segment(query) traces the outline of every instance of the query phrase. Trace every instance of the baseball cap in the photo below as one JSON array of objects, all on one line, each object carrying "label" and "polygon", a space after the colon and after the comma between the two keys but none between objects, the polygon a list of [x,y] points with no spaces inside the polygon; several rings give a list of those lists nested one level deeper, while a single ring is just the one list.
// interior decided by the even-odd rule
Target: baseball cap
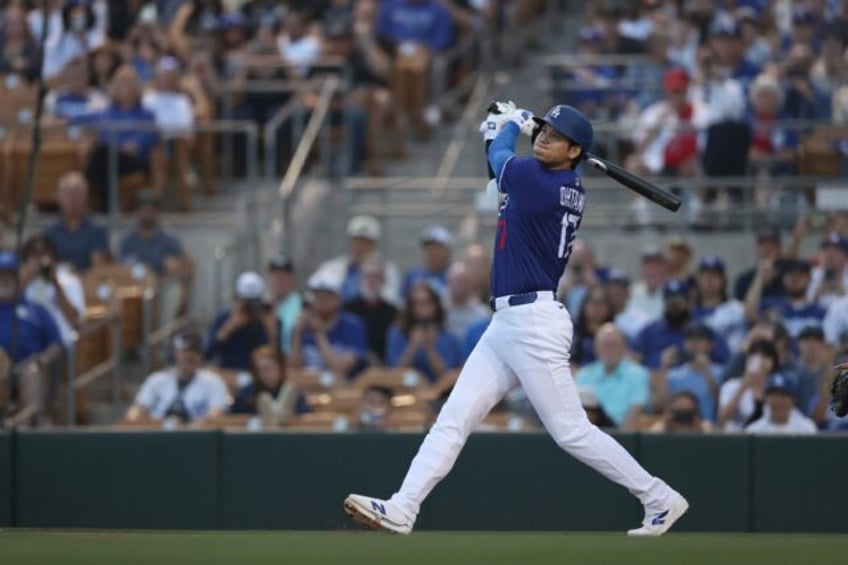
[{"label": "baseball cap", "polygon": [[677,67],[666,70],[663,76],[663,89],[667,92],[679,92],[684,91],[688,88],[689,82],[689,75],[684,69]]},{"label": "baseball cap", "polygon": [[825,337],[823,329],[819,326],[805,326],[800,332],[797,337],[797,340],[810,339],[816,339],[820,341],[824,341]]},{"label": "baseball cap", "polygon": [[642,262],[654,260],[664,261],[665,259],[664,253],[660,247],[654,245],[650,245],[643,248],[641,252],[641,258]]},{"label": "baseball cap", "polygon": [[430,243],[437,243],[446,246],[451,246],[453,242],[453,238],[449,230],[443,226],[439,225],[434,225],[426,228],[422,233],[420,238],[420,242],[422,245]]},{"label": "baseball cap", "polygon": [[848,255],[848,238],[837,232],[831,232],[821,241],[821,248],[835,247]]},{"label": "baseball cap", "polygon": [[780,392],[791,395],[794,395],[795,389],[794,384],[788,379],[780,373],[774,373],[767,379],[765,390],[766,393],[775,392]]},{"label": "baseball cap", "polygon": [[17,271],[19,264],[16,255],[10,251],[0,251],[0,271]]},{"label": "baseball cap", "polygon": [[268,263],[267,268],[268,271],[277,271],[277,270],[293,272],[294,268],[293,262],[287,256],[283,254],[279,254],[271,258]]},{"label": "baseball cap", "polygon": [[766,241],[774,242],[779,244],[781,241],[781,236],[780,231],[778,228],[771,226],[764,226],[757,230],[756,237],[756,241],[759,243]]},{"label": "baseball cap", "polygon": [[741,38],[741,28],[736,22],[731,19],[725,19],[718,22],[713,28],[713,35],[717,37],[722,37]]},{"label": "baseball cap", "polygon": [[622,269],[613,268],[608,271],[607,282],[611,284],[616,283],[627,285],[631,284],[632,280],[628,273]]},{"label": "baseball cap", "polygon": [[236,282],[236,288],[235,293],[238,298],[248,300],[261,298],[265,291],[265,285],[261,276],[255,272],[249,271],[239,275]]},{"label": "baseball cap", "polygon": [[309,291],[316,292],[322,291],[331,292],[338,294],[341,292],[341,285],[339,281],[332,277],[322,274],[316,274],[311,277],[306,285]]},{"label": "baseball cap", "polygon": [[782,273],[801,271],[801,272],[810,273],[812,266],[809,260],[801,259],[785,259],[780,262],[780,268]]},{"label": "baseball cap", "polygon": [[723,260],[719,257],[715,255],[710,255],[702,258],[698,265],[698,271],[713,271],[721,273],[725,273],[725,265]]},{"label": "baseball cap", "polygon": [[663,291],[663,296],[665,299],[677,296],[688,298],[690,289],[688,282],[684,280],[676,279],[671,279],[664,284]]},{"label": "baseball cap", "polygon": [[684,338],[689,339],[705,339],[714,340],[715,335],[712,329],[702,322],[693,322],[684,328]]},{"label": "baseball cap", "polygon": [[358,237],[375,241],[379,240],[381,231],[379,221],[372,216],[362,215],[353,217],[349,222],[347,228],[347,233],[350,238]]},{"label": "baseball cap", "polygon": [[176,333],[172,340],[172,345],[175,350],[181,350],[179,351],[189,350],[197,352],[204,352],[203,340],[202,336],[198,332],[190,330]]},{"label": "baseball cap", "polygon": [[792,17],[792,22],[802,24],[814,24],[816,20],[816,17],[813,11],[808,8],[804,6],[798,6],[793,10]]},{"label": "baseball cap", "polygon": [[169,55],[165,55],[159,59],[156,66],[156,70],[162,72],[176,72],[180,70],[180,62],[174,57]]}]

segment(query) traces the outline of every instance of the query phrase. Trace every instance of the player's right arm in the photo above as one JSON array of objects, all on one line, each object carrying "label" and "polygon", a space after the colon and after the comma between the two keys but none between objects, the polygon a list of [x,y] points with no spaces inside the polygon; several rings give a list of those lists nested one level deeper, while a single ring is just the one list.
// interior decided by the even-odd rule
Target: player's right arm
[{"label": "player's right arm", "polygon": [[487,157],[491,168],[498,180],[498,187],[501,192],[507,192],[501,181],[503,173],[507,163],[515,156],[515,148],[520,131],[518,125],[512,122],[507,122],[503,127],[489,147]]}]

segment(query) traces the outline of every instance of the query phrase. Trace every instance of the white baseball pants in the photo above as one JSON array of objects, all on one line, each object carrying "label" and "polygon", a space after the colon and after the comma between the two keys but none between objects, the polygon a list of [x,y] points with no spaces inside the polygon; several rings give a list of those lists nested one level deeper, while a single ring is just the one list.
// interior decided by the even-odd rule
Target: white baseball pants
[{"label": "white baseball pants", "polygon": [[512,388],[521,385],[549,434],[562,449],[616,483],[625,487],[649,509],[662,509],[670,503],[675,493],[664,481],[650,475],[618,442],[589,422],[580,402],[576,385],[569,368],[569,355],[573,332],[571,318],[563,305],[554,301],[538,301],[533,303],[499,310],[464,366],[453,390],[415,456],[399,491],[390,500],[413,518],[417,517],[421,503],[450,470],[469,435]]}]

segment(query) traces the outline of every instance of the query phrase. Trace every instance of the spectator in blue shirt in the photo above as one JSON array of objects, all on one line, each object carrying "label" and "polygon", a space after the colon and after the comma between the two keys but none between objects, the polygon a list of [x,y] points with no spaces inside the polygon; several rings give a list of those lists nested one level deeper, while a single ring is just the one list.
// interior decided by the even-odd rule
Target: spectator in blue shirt
[{"label": "spectator in blue shirt", "polygon": [[58,262],[71,264],[78,272],[83,273],[92,267],[108,263],[110,254],[107,230],[93,221],[88,213],[88,183],[82,173],[71,171],[62,176],[58,184],[57,198],[60,210],[60,218],[46,229],[45,234],[56,248]]},{"label": "spectator in blue shirt", "polygon": [[[651,369],[656,369],[660,367],[661,356],[663,351],[670,347],[681,347],[684,340],[684,328],[692,319],[692,293],[689,284],[685,281],[673,279],[666,283],[663,290],[664,302],[664,312],[662,318],[649,324],[639,332],[632,346],[634,352],[645,366]],[[725,341],[721,336],[717,336],[711,353],[711,359],[718,363],[725,363],[729,356],[729,350]]]},{"label": "spectator in blue shirt", "polygon": [[118,176],[148,173],[151,155],[160,138],[155,128],[155,115],[141,105],[141,88],[137,76],[131,67],[126,66],[119,69],[113,79],[109,93],[112,104],[103,111],[79,117],[73,122],[91,124],[97,132],[97,143],[90,156],[86,168],[86,175],[93,188],[101,211],[109,210],[109,163],[110,145],[114,144],[117,154]]},{"label": "spectator in blue shirt", "polygon": [[407,296],[414,284],[421,281],[425,281],[438,291],[443,298],[447,296],[447,273],[451,263],[453,238],[450,232],[444,227],[440,225],[434,225],[427,228],[422,232],[420,240],[423,266],[410,268],[404,276],[401,288],[402,296]]},{"label": "spectator in blue shirt", "polygon": [[695,322],[686,327],[682,347],[671,346],[663,352],[660,367],[656,374],[655,396],[653,404],[658,407],[666,405],[667,399],[681,392],[689,392],[697,398],[701,419],[714,422],[716,418],[716,405],[719,388],[719,380],[723,370],[722,366],[709,360],[715,336],[713,330],[704,323]]},{"label": "spectator in blue shirt", "polygon": [[392,367],[401,367],[414,368],[432,383],[436,381],[446,372],[459,366],[463,360],[462,344],[446,329],[445,323],[446,313],[437,292],[424,281],[414,284],[406,299],[406,304],[400,315],[398,324],[389,330],[387,342],[387,364]]},{"label": "spectator in blue shirt", "polygon": [[309,281],[307,287],[309,293],[302,313],[292,335],[292,366],[319,371],[329,371],[337,378],[353,378],[366,367],[368,350],[367,333],[364,323],[355,315],[342,310],[341,287],[335,279],[313,276]]},{"label": "spectator in blue shirt", "polygon": [[607,323],[599,329],[595,344],[596,355],[598,360],[580,369],[576,375],[576,384],[580,387],[585,387],[591,389],[603,410],[618,428],[636,428],[640,417],[648,405],[650,394],[650,377],[648,371],[642,366],[626,358],[626,342],[620,331],[613,324]]},{"label": "spectator in blue shirt", "polygon": [[[793,339],[797,338],[801,331],[808,326],[821,327],[827,309],[807,297],[807,289],[811,279],[811,265],[808,261],[800,259],[786,259],[777,264],[763,260],[758,266],[757,272],[745,300],[746,316],[750,321],[756,320],[761,314],[771,314],[780,319]],[[762,297],[763,280],[767,280],[775,269],[780,270],[784,294],[777,297]]]},{"label": "spectator in blue shirt", "polygon": [[431,52],[439,52],[449,47],[454,40],[454,25],[450,13],[441,3],[435,0],[387,0],[381,3],[377,26],[378,35],[390,39],[395,44],[401,46],[406,43],[422,44]]},{"label": "spectator in blue shirt", "polygon": [[229,411],[234,414],[257,414],[261,419],[263,427],[277,427],[296,415],[310,412],[311,408],[303,392],[298,390],[294,384],[287,380],[285,358],[271,346],[262,346],[252,352],[251,375],[253,379],[239,389]]},{"label": "spectator in blue shirt", "polygon": [[102,111],[108,107],[109,101],[105,94],[88,84],[88,65],[86,59],[79,59],[69,65],[67,82],[61,87],[50,91],[45,98],[45,112],[52,116],[66,120],[74,120],[86,115]]},{"label": "spectator in blue shirt", "polygon": [[253,272],[245,272],[238,276],[235,287],[235,300],[232,306],[218,314],[211,327],[208,335],[205,354],[207,359],[215,361],[220,368],[249,370],[252,352],[259,347],[274,342],[276,335],[276,324],[271,313],[264,307],[263,300],[265,285],[261,276]]},{"label": "spectator in blue shirt", "polygon": [[0,352],[12,363],[11,398],[17,401],[21,409],[31,408],[38,399],[39,382],[45,369],[62,351],[62,341],[60,332],[52,317],[44,307],[28,300],[22,296],[18,276],[19,263],[14,253],[7,251],[0,251]]}]

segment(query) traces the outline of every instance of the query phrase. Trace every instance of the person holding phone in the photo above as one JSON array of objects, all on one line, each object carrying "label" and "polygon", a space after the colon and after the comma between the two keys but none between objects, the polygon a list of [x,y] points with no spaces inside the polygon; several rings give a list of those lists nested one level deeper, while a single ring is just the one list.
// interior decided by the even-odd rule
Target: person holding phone
[{"label": "person holding phone", "polygon": [[749,424],[759,419],[763,415],[764,405],[765,385],[770,375],[774,374],[780,365],[777,350],[771,342],[766,340],[758,340],[751,343],[746,353],[745,360],[745,368],[742,376],[728,380],[721,388],[719,395],[718,427],[728,431],[741,431]]},{"label": "person holding phone", "polygon": [[238,276],[235,287],[235,301],[230,308],[219,313],[209,332],[205,354],[207,359],[216,360],[219,367],[227,369],[240,369],[249,370],[251,366],[251,353],[259,347],[271,343],[276,343],[276,324],[274,316],[265,306],[263,299],[265,292],[265,285],[261,276],[254,272],[245,272]]}]

